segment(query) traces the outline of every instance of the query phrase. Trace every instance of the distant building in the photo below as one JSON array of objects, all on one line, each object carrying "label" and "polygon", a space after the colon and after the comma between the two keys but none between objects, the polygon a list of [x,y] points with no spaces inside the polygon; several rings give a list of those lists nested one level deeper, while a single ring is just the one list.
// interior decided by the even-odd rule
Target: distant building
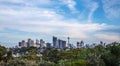
[{"label": "distant building", "polygon": [[58,49],[62,48],[62,40],[58,39],[58,43],[57,48],[60,48]]},{"label": "distant building", "polygon": [[27,47],[27,45],[25,41],[26,40],[22,40],[21,45],[21,47]]},{"label": "distant building", "polygon": [[66,47],[66,41],[62,40],[62,49],[65,49]]},{"label": "distant building", "polygon": [[57,48],[60,49],[65,49],[66,47],[66,41],[59,39],[58,38],[58,43]]},{"label": "distant building", "polygon": [[31,47],[32,46],[36,47],[36,45],[33,40],[29,38],[27,42],[27,47]]},{"label": "distant building", "polygon": [[80,45],[81,48],[84,47],[84,42],[82,41],[81,40]]},{"label": "distant building", "polygon": [[57,37],[54,37],[53,35],[53,47],[56,48],[58,47],[58,42]]},{"label": "distant building", "polygon": [[51,43],[46,43],[46,48],[52,48]]},{"label": "distant building", "polygon": [[68,48],[71,49],[76,47],[72,44],[68,44]]},{"label": "distant building", "polygon": [[65,49],[67,46],[66,41],[60,39],[56,39],[58,38],[53,36],[53,47],[56,48],[61,49]]},{"label": "distant building", "polygon": [[27,42],[27,47],[30,47],[31,45],[31,39],[29,38]]},{"label": "distant building", "polygon": [[36,43],[35,45],[34,40],[31,41],[31,46],[32,46],[36,47]]},{"label": "distant building", "polygon": [[37,38],[36,40],[36,44],[40,44],[39,40]]},{"label": "distant building", "polygon": [[20,43],[19,41],[19,47],[23,46],[22,45],[21,41]]},{"label": "distant building", "polygon": [[77,48],[80,48],[80,42],[77,42]]},{"label": "distant building", "polygon": [[40,48],[46,47],[45,41],[42,39],[40,39]]},{"label": "distant building", "polygon": [[84,42],[82,40],[81,42],[77,42],[77,48],[80,48],[84,47]]},{"label": "distant building", "polygon": [[40,42],[37,38],[36,40],[36,44],[35,42],[37,48],[41,47],[40,46]]}]

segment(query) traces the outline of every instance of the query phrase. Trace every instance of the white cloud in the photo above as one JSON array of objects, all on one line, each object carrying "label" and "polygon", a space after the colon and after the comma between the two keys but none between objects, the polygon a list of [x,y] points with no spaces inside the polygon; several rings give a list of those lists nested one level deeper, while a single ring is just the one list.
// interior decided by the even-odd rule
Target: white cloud
[{"label": "white cloud", "polygon": [[75,6],[76,6],[76,2],[73,0],[59,0],[64,3],[63,4],[67,5],[67,6],[73,13],[77,13],[78,12]]},{"label": "white cloud", "polygon": [[92,22],[92,18],[94,13],[97,9],[99,7],[98,3],[92,0],[84,0],[83,3],[84,1],[84,5],[89,11],[88,18],[88,22]]},{"label": "white cloud", "polygon": [[120,41],[120,37],[119,36],[111,35],[106,34],[108,35],[104,34],[96,34],[95,37],[102,40],[110,41],[111,42],[116,41]]},{"label": "white cloud", "polygon": [[114,18],[118,18],[119,20],[120,14],[120,0],[102,0],[103,4],[103,9],[106,14],[107,17],[111,19],[112,18],[113,19]]},{"label": "white cloud", "polygon": [[[2,21],[1,24],[2,25],[1,28],[7,28],[19,30],[23,31],[32,32],[39,32],[52,34],[55,35],[53,34],[58,34],[62,35],[65,34],[67,36],[71,36],[75,38],[79,38],[78,37],[81,36],[80,38],[85,38],[87,37],[85,32],[90,32],[102,29],[103,28],[107,25],[103,24],[99,24],[95,23],[85,24],[81,24],[77,21],[73,22],[75,21],[67,20],[63,20],[64,16],[61,15],[56,13],[56,12],[46,9],[30,9],[32,8],[21,9],[20,11],[12,9],[10,9],[8,8],[6,12],[6,10],[1,8],[0,14],[3,14],[0,16],[1,18],[0,20]],[[7,21],[6,19],[7,17]],[[3,15],[5,16],[2,16]],[[59,33],[56,33],[57,32]]]},{"label": "white cloud", "polygon": [[43,6],[48,5],[53,5],[52,1],[50,0],[0,0],[0,2],[6,2],[19,4],[24,4],[26,6],[36,6],[41,5],[39,6],[45,5]]},{"label": "white cloud", "polygon": [[[27,4],[27,6],[13,7],[14,6],[2,5],[0,7],[0,31],[4,31],[5,28],[14,29],[19,31],[23,31],[31,33],[32,32],[53,35],[57,35],[65,37],[77,38],[84,39],[89,39],[91,38],[89,33],[93,33],[97,31],[97,30],[101,30],[105,28],[110,27],[110,26],[103,23],[104,24],[94,23],[81,23],[76,19],[65,19],[64,15],[62,15],[58,13],[53,9],[48,8],[44,8],[38,7],[40,8],[33,6],[35,5],[33,2],[33,4],[28,2]],[[94,12],[97,8],[97,3],[92,2],[91,4],[88,4],[92,6],[86,6],[89,8],[90,12],[88,18],[88,20],[92,20],[92,16]],[[75,7],[76,3],[74,2],[70,2],[73,0],[68,0],[68,1],[66,0],[65,2],[68,2],[66,3],[69,8],[74,11],[75,9],[76,11]],[[20,38],[29,37],[27,36],[20,36],[22,35],[18,36],[16,35],[14,36],[13,37],[14,38]],[[21,3],[17,1],[19,0],[13,0],[9,2]],[[3,36],[8,36],[12,38],[12,34],[8,34],[6,35]],[[42,5],[49,3],[50,2],[44,2]],[[26,4],[26,2],[22,0],[20,0],[24,2],[20,2]],[[9,0],[5,0],[7,1]],[[96,39],[95,37],[94,39]],[[29,6],[28,4],[29,3]]]}]

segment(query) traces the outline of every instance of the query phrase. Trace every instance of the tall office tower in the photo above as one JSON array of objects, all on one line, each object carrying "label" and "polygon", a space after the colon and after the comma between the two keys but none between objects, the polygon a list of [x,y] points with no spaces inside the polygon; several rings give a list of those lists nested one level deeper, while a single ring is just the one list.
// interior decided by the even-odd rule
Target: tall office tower
[{"label": "tall office tower", "polygon": [[62,40],[58,39],[58,44],[56,48],[57,48],[61,49],[62,47]]},{"label": "tall office tower", "polygon": [[37,48],[41,47],[40,46],[40,43],[38,39],[36,39],[36,43],[35,43]]},{"label": "tall office tower", "polygon": [[77,48],[80,48],[80,42],[77,42]]},{"label": "tall office tower", "polygon": [[57,48],[61,49],[65,49],[66,47],[66,41],[58,39],[58,44]]},{"label": "tall office tower", "polygon": [[104,45],[104,44],[101,40],[100,43],[103,47]]},{"label": "tall office tower", "polygon": [[84,47],[84,42],[82,40],[80,43],[80,47]]},{"label": "tall office tower", "polygon": [[25,40],[22,40],[21,44],[22,46],[20,47],[27,47]]},{"label": "tall office tower", "polygon": [[31,45],[31,41],[33,41],[29,38],[27,42],[27,47],[30,47]]},{"label": "tall office tower", "polygon": [[23,46],[22,45],[21,41],[20,43],[19,41],[19,47]]},{"label": "tall office tower", "polygon": [[27,47],[35,46],[34,47],[36,46],[34,42],[34,41],[29,38],[27,42]]},{"label": "tall office tower", "polygon": [[36,46],[36,45],[32,39],[31,41],[31,46],[37,47]]},{"label": "tall office tower", "polygon": [[58,44],[57,37],[54,37],[53,35],[53,47],[56,48],[57,48]]},{"label": "tall office tower", "polygon": [[39,40],[37,38],[36,40],[36,44],[39,44]]},{"label": "tall office tower", "polygon": [[46,48],[51,48],[51,43],[46,43]]},{"label": "tall office tower", "polygon": [[46,47],[45,41],[42,40],[44,39],[40,39],[40,48]]},{"label": "tall office tower", "polygon": [[65,49],[66,47],[66,41],[62,40],[62,49]]}]

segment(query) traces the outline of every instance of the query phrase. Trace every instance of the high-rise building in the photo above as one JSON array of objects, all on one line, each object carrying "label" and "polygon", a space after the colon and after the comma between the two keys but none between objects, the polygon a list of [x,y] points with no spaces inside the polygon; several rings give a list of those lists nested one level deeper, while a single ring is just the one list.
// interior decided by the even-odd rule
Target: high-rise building
[{"label": "high-rise building", "polygon": [[36,44],[35,42],[37,48],[41,47],[40,46],[40,42],[37,38],[36,40]]},{"label": "high-rise building", "polygon": [[57,48],[61,49],[65,49],[66,47],[66,41],[58,39],[58,44]]},{"label": "high-rise building", "polygon": [[36,47],[36,43],[35,45],[34,40],[31,40],[31,46],[32,46]]},{"label": "high-rise building", "polygon": [[60,48],[58,49],[62,48],[62,40],[58,39],[58,43],[57,48]]},{"label": "high-rise building", "polygon": [[42,39],[40,39],[40,48],[46,47],[45,41]]},{"label": "high-rise building", "polygon": [[56,48],[57,48],[58,44],[58,42],[57,37],[54,37],[53,35],[53,47]]},{"label": "high-rise building", "polygon": [[27,47],[30,47],[31,45],[31,39],[29,38],[27,42]]},{"label": "high-rise building", "polygon": [[80,48],[80,42],[77,42],[77,48]]},{"label": "high-rise building", "polygon": [[46,43],[46,48],[51,48],[51,43]]},{"label": "high-rise building", "polygon": [[66,47],[66,41],[63,40],[62,43],[62,49],[65,49]]},{"label": "high-rise building", "polygon": [[22,45],[21,41],[20,43],[19,41],[19,47],[23,46]]},{"label": "high-rise building", "polygon": [[80,48],[84,47],[84,42],[82,40],[81,42],[77,42],[77,48]]},{"label": "high-rise building", "polygon": [[29,38],[27,42],[27,47],[31,47],[32,46],[36,47],[36,45],[33,40]]},{"label": "high-rise building", "polygon": [[36,40],[36,44],[40,44],[39,40],[37,38]]},{"label": "high-rise building", "polygon": [[26,40],[22,40],[21,45],[21,47],[27,47],[27,45],[25,41]]},{"label": "high-rise building", "polygon": [[84,47],[84,42],[82,40],[80,43],[80,47]]}]

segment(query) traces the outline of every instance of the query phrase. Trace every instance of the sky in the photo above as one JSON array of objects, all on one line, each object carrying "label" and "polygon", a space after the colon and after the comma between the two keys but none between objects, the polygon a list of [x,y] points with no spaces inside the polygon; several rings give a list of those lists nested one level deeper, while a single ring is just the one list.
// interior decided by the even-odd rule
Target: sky
[{"label": "sky", "polygon": [[76,44],[77,41],[79,41],[83,40],[86,44],[98,43],[101,41],[105,42],[106,43],[114,42],[115,41],[120,42],[120,0],[0,0],[0,45],[6,46],[7,47],[11,47],[17,45],[19,41],[26,40],[26,42],[28,38],[30,38],[34,40],[39,39],[43,39],[47,42],[53,43],[52,42],[52,36],[55,36],[59,38],[60,39],[67,40],[68,35],[70,37],[70,41],[72,44]]}]

